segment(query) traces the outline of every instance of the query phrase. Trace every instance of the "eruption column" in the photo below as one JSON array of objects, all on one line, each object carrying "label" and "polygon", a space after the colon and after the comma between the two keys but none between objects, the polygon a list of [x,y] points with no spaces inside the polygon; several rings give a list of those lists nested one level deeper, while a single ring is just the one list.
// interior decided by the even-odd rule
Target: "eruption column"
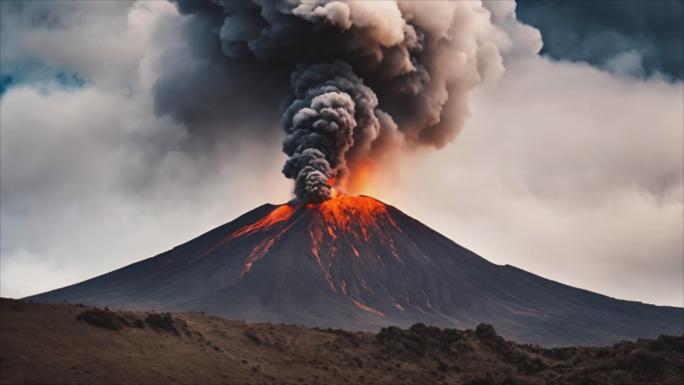
[{"label": "eruption column", "polygon": [[355,129],[377,135],[379,123],[374,110],[377,105],[377,99],[375,95],[352,70],[348,64],[340,61],[324,63],[303,68],[295,72],[292,78],[296,99],[284,113],[283,122],[286,135],[283,144],[283,150],[289,157],[284,166],[283,173],[287,177],[295,180],[295,193],[299,199],[309,202],[321,202],[332,197],[332,180],[338,180],[348,173],[346,154],[354,144]]},{"label": "eruption column", "polygon": [[[246,1],[224,0],[174,0],[181,12],[193,16],[186,20],[187,44],[179,53],[184,59],[164,62],[172,68],[162,73],[156,85],[155,104],[160,113],[169,114],[191,128],[193,133],[214,133],[216,129],[253,130],[271,128],[271,121],[255,125],[252,108],[276,107],[278,100],[293,100],[282,117],[285,134],[283,149],[288,157],[282,173],[295,181],[295,193],[300,201],[318,203],[333,197],[333,188],[359,190],[373,177],[373,172],[393,162],[401,152],[420,146],[443,147],[457,135],[469,117],[468,93],[479,84],[497,79],[503,73],[505,60],[539,53],[541,41],[538,31],[516,21],[514,2],[496,1],[258,0]],[[188,53],[196,60],[187,61]]]}]

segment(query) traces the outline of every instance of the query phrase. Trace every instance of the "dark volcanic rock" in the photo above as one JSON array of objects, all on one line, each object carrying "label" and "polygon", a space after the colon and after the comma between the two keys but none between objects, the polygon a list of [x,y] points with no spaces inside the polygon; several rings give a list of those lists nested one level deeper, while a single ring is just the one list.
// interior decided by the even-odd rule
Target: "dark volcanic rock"
[{"label": "dark volcanic rock", "polygon": [[[453,242],[395,208],[368,197],[341,197],[315,205],[264,205],[230,222],[167,252],[81,283],[35,296],[34,300],[53,303],[73,302],[132,309],[161,309],[167,311],[204,311],[232,318],[260,321],[295,323],[313,326],[374,330],[390,325],[408,326],[417,322],[451,328],[472,328],[481,323],[491,324],[502,336],[523,342],[547,345],[591,345],[613,343],[624,339],[653,338],[660,334],[680,334],[684,332],[684,309],[618,300],[551,281],[508,265],[495,265]],[[478,332],[488,336],[486,327]]]}]

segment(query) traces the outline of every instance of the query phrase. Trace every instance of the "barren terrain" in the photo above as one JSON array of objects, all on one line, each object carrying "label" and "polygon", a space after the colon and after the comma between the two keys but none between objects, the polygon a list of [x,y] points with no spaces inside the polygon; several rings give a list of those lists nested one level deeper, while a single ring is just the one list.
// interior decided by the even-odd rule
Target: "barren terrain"
[{"label": "barren terrain", "polygon": [[475,330],[438,329],[418,324],[407,330],[386,327],[378,334],[275,324],[254,324],[230,320],[199,313],[122,312],[77,305],[50,305],[3,299],[0,303],[0,383],[5,384],[371,384],[498,384],[679,384],[684,375],[684,338],[662,336],[657,339],[620,343],[610,347],[548,349],[506,341],[491,326],[481,325]]}]

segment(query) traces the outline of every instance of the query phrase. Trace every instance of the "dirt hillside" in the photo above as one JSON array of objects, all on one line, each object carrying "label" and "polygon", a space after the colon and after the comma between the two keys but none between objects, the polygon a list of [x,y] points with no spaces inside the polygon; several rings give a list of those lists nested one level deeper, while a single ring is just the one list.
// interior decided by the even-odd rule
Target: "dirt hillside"
[{"label": "dirt hillside", "polygon": [[472,385],[513,384],[679,384],[684,375],[684,338],[662,336],[657,339],[621,343],[610,347],[545,349],[503,340],[490,325],[481,325],[475,330],[438,329],[418,324],[407,330],[386,327],[378,334],[273,324],[253,324],[196,313],[123,312],[76,305],[47,305],[0,298],[0,383],[5,384],[370,384],[467,384]]}]

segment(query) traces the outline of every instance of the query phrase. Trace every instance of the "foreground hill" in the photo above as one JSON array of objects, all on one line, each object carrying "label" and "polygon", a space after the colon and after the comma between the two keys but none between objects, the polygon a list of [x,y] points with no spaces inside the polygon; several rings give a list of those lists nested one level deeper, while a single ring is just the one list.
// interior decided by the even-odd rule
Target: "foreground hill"
[{"label": "foreground hill", "polygon": [[538,384],[679,384],[684,375],[684,337],[661,336],[655,340],[619,343],[611,347],[547,349],[508,341],[497,335],[492,326],[480,325],[474,330],[438,329],[416,324],[408,330],[387,327],[377,334],[276,324],[253,324],[196,313],[164,314],[149,312],[112,311],[77,305],[50,305],[0,299],[0,384],[319,384],[323,385],[348,384],[420,384],[517,385]]},{"label": "foreground hill", "polygon": [[205,311],[231,318],[253,321],[294,323],[313,326],[375,331],[387,325],[409,326],[417,322],[444,327],[473,328],[480,323],[491,323],[505,336],[518,341],[548,346],[609,344],[625,339],[652,338],[660,334],[679,334],[684,332],[684,309],[649,305],[615,299],[548,280],[511,266],[495,265],[455,243],[393,207],[372,198],[346,196],[315,204],[300,205],[290,204],[261,206],[228,223],[167,252],[84,282],[33,297],[36,301],[52,303],[79,302],[94,305],[133,309],[156,309],[172,311]]}]

